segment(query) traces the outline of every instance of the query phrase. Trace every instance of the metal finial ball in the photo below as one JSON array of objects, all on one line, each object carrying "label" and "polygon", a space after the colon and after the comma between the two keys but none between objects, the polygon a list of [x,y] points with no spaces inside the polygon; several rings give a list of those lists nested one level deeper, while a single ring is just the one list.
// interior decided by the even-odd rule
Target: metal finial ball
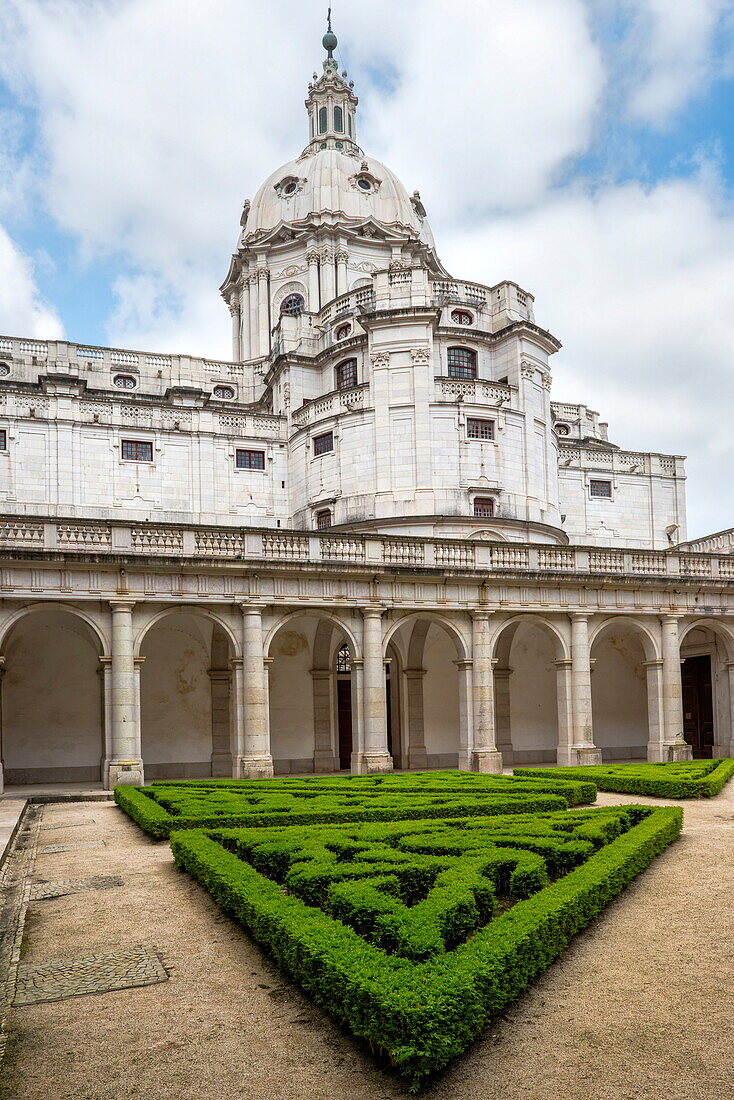
[{"label": "metal finial ball", "polygon": [[337,47],[338,43],[337,36],[332,32],[327,32],[324,36],[322,40],[323,47],[330,53]]}]

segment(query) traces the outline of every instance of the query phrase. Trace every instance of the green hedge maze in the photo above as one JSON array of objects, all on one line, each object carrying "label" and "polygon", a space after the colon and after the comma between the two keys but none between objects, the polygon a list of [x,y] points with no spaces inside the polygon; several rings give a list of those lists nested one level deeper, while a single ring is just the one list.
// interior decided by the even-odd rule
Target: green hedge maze
[{"label": "green hedge maze", "polygon": [[[314,794],[311,809],[329,819],[264,828],[262,818],[276,813],[275,806],[252,805],[254,827],[175,830],[170,841],[177,864],[198,880],[214,898],[314,1000],[389,1061],[414,1091],[461,1052],[560,954],[576,932],[587,926],[679,833],[683,814],[678,807],[566,808],[574,799],[518,787],[518,799],[538,799],[533,813],[498,810],[511,797],[502,784],[467,808],[467,795],[403,793],[404,807],[399,807],[400,796],[379,791],[379,802],[394,820],[377,820],[374,789],[356,793],[362,806],[345,809],[344,796]],[[169,785],[139,796],[171,816],[175,802]],[[292,804],[279,803],[280,817],[304,813],[294,792]],[[211,816],[212,796],[198,794],[197,812]],[[481,799],[495,799],[493,816],[482,815]],[[367,820],[345,823],[344,814],[362,812]],[[256,797],[243,787],[235,795],[241,801]],[[222,805],[223,820],[232,815],[229,801]],[[192,802],[185,803],[183,817],[192,814]]]},{"label": "green hedge maze", "polygon": [[[712,797],[718,794],[734,773],[734,759],[716,759],[674,763],[580,766],[552,769],[552,775],[558,779],[585,779],[592,782],[600,790],[647,796],[676,799]],[[548,769],[515,768],[513,774],[523,779],[548,776]]]}]

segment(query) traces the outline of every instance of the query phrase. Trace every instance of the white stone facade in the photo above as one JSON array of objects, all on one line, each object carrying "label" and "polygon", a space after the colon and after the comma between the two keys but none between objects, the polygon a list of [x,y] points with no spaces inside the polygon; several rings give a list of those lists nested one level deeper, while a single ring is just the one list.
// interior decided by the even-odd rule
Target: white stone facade
[{"label": "white stone facade", "polygon": [[[273,173],[243,210],[236,247],[222,291],[232,317],[233,361],[0,337],[0,542],[2,548],[3,765],[10,782],[178,775],[268,774],[283,771],[445,766],[497,770],[503,763],[685,756],[683,693],[692,691],[680,658],[709,658],[711,711],[705,751],[729,752],[732,734],[730,680],[734,659],[734,574],[729,543],[674,548],[685,539],[685,475],[682,457],[619,450],[591,409],[552,401],[549,360],[561,344],[536,322],[533,296],[511,281],[487,286],[451,278],[439,259],[421,198],[357,146],[357,98],[330,60],[308,93],[308,144],[301,155]],[[43,651],[45,681],[40,692],[37,654]],[[336,666],[346,644],[349,670]]]}]

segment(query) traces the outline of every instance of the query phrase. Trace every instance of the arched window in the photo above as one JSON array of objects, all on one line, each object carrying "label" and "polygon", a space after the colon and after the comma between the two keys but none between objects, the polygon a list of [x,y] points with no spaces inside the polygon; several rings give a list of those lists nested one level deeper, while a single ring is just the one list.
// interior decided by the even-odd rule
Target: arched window
[{"label": "arched window", "polygon": [[319,133],[326,133],[328,126],[328,116],[326,107],[321,107],[319,110]]},{"label": "arched window", "polygon": [[468,310],[456,309],[451,312],[451,319],[455,324],[465,326],[471,326],[473,323],[473,316]]},{"label": "arched window", "polygon": [[348,359],[338,364],[336,368],[336,388],[340,390],[352,388],[357,385],[357,359]]},{"label": "arched window", "polygon": [[351,673],[352,669],[352,661],[351,652],[347,643],[344,643],[338,651],[336,659],[336,670],[337,674],[347,675]]},{"label": "arched window", "polygon": [[135,377],[127,374],[119,374],[114,377],[113,382],[117,388],[131,390],[137,388],[137,382]]},{"label": "arched window", "polygon": [[340,341],[346,339],[351,334],[352,328],[351,324],[345,323],[336,328],[335,333],[335,340]]},{"label": "arched window", "polygon": [[471,349],[463,347],[450,347],[448,350],[448,376],[453,378],[470,380],[476,378],[477,374],[477,357],[476,352]]},{"label": "arched window", "polygon": [[351,115],[348,114],[347,118],[348,124],[348,132],[350,139],[352,136],[352,120]]},{"label": "arched window", "polygon": [[474,498],[474,516],[481,518],[494,518],[494,513],[495,503],[492,498]]},{"label": "arched window", "polygon": [[343,133],[344,129],[343,116],[343,110],[341,106],[334,106],[334,130],[338,133]]},{"label": "arched window", "polygon": [[294,293],[287,296],[283,301],[281,305],[281,314],[293,316],[299,315],[304,311],[305,305],[305,301],[303,295]]},{"label": "arched window", "polygon": [[321,509],[316,514],[316,528],[320,530],[328,528],[332,526],[332,514],[330,509]]}]

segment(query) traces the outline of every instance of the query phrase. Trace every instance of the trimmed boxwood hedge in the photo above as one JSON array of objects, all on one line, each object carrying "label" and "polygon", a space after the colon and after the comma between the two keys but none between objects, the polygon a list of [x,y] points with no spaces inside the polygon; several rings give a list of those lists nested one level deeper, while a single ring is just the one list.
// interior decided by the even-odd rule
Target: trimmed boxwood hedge
[{"label": "trimmed boxwood hedge", "polygon": [[[525,815],[454,822],[403,822],[392,825],[258,830],[175,831],[171,841],[176,863],[203,884],[223,910],[240,922],[307,994],[390,1060],[414,1091],[431,1075],[467,1048],[492,1018],[503,1011],[559,955],[574,935],[586,926],[679,834],[683,816],[679,807],[622,807],[571,811],[545,816]],[[409,917],[423,902],[410,897],[430,870],[433,855],[445,862],[457,850],[473,855],[471,834],[486,846],[461,874],[434,877],[424,922]],[[502,888],[502,874],[521,900],[488,924],[495,888]],[[543,864],[563,876],[545,886]],[[554,842],[545,826],[554,822],[563,835]],[[412,850],[384,852],[400,843]]]},{"label": "trimmed boxwood hedge", "polygon": [[707,798],[717,795],[734,773],[734,759],[715,759],[688,762],[582,766],[547,769],[514,768],[514,775],[522,778],[531,777],[543,778],[551,775],[560,779],[586,779],[592,781],[599,790],[677,799],[690,798]]},{"label": "trimmed boxwood hedge", "polygon": [[331,823],[376,820],[420,819],[552,810],[595,801],[596,790],[593,784],[546,777],[521,779],[511,777],[477,776],[474,783],[451,777],[463,773],[442,773],[433,784],[426,775],[398,777],[404,782],[384,784],[367,777],[358,784],[347,778],[336,777],[329,782],[320,779],[295,781],[266,779],[253,781],[156,783],[148,787],[117,786],[114,793],[116,803],[149,835],[157,839],[167,838],[173,830],[217,826],[247,826],[264,827],[305,823]]}]

